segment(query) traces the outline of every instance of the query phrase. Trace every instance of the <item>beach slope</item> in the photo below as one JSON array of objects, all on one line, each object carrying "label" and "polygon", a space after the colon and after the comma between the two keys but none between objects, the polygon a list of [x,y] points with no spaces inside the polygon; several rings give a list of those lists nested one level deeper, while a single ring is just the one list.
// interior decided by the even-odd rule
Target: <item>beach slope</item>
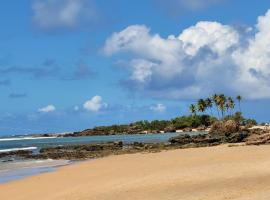
[{"label": "beach slope", "polygon": [[216,147],[175,150],[151,154],[139,154],[112,156],[105,158],[68,166],[61,168],[55,172],[38,175],[21,180],[0,185],[0,199],[7,200],[117,200],[121,199],[136,200],[217,200],[233,199],[238,200],[270,199],[270,146],[243,146],[235,147],[220,146]]}]

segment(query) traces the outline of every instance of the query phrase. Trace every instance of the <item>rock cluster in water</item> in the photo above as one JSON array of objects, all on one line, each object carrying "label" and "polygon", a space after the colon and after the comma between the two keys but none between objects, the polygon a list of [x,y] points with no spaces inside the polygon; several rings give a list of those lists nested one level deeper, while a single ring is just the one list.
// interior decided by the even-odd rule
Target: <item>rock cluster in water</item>
[{"label": "rock cluster in water", "polygon": [[241,127],[233,121],[229,120],[228,121],[215,123],[208,134],[200,135],[190,135],[184,134],[170,139],[168,143],[144,143],[136,142],[129,144],[124,144],[122,141],[116,142],[98,143],[92,144],[51,147],[42,148],[39,154],[34,154],[30,151],[23,151],[0,153],[0,158],[10,156],[15,156],[28,159],[55,159],[78,160],[97,158],[112,155],[143,152],[158,152],[162,150],[185,148],[190,148],[212,146],[219,145],[225,143],[243,143],[250,145],[270,144],[270,130],[254,129],[248,129]]}]

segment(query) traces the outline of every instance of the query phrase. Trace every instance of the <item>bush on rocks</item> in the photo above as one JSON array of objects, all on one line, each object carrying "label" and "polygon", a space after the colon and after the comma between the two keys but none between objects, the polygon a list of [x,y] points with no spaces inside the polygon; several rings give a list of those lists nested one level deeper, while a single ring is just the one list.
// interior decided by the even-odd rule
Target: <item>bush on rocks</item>
[{"label": "bush on rocks", "polygon": [[239,131],[239,125],[233,120],[230,120],[226,121],[218,121],[213,124],[209,132],[210,135],[216,137],[229,137],[231,134],[236,133]]}]

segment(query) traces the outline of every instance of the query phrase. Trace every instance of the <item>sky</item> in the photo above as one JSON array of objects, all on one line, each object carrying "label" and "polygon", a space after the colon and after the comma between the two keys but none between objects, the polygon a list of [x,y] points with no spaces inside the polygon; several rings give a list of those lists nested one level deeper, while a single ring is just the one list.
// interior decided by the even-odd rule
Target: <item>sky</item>
[{"label": "sky", "polygon": [[204,98],[215,93],[223,93],[229,96],[243,96],[242,109],[245,116],[254,118],[261,122],[270,122],[270,116],[267,112],[270,108],[270,9],[270,2],[266,0],[255,1],[231,0],[140,0],[133,1],[119,0],[3,0],[0,7],[0,100],[0,135],[15,134],[76,131],[100,125],[127,123],[140,120],[168,119],[188,114],[188,106],[199,98]]}]

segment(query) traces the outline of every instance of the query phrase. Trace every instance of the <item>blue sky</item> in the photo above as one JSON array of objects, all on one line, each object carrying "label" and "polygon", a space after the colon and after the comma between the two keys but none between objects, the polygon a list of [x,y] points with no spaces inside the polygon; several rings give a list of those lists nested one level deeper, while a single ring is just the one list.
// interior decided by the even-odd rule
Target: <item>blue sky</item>
[{"label": "blue sky", "polygon": [[99,125],[130,122],[145,119],[167,119],[188,113],[188,105],[200,97],[205,97],[215,92],[235,96],[239,94],[243,96],[243,111],[246,116],[255,118],[260,121],[270,121],[269,116],[265,111],[269,109],[270,83],[268,79],[270,72],[269,45],[270,23],[270,2],[266,0],[257,1],[231,0],[140,0],[136,1],[116,0],[28,0],[24,1],[6,0],[1,2],[0,11],[0,87],[1,91],[0,124],[0,134],[14,134],[34,132],[57,132],[79,130]]}]

